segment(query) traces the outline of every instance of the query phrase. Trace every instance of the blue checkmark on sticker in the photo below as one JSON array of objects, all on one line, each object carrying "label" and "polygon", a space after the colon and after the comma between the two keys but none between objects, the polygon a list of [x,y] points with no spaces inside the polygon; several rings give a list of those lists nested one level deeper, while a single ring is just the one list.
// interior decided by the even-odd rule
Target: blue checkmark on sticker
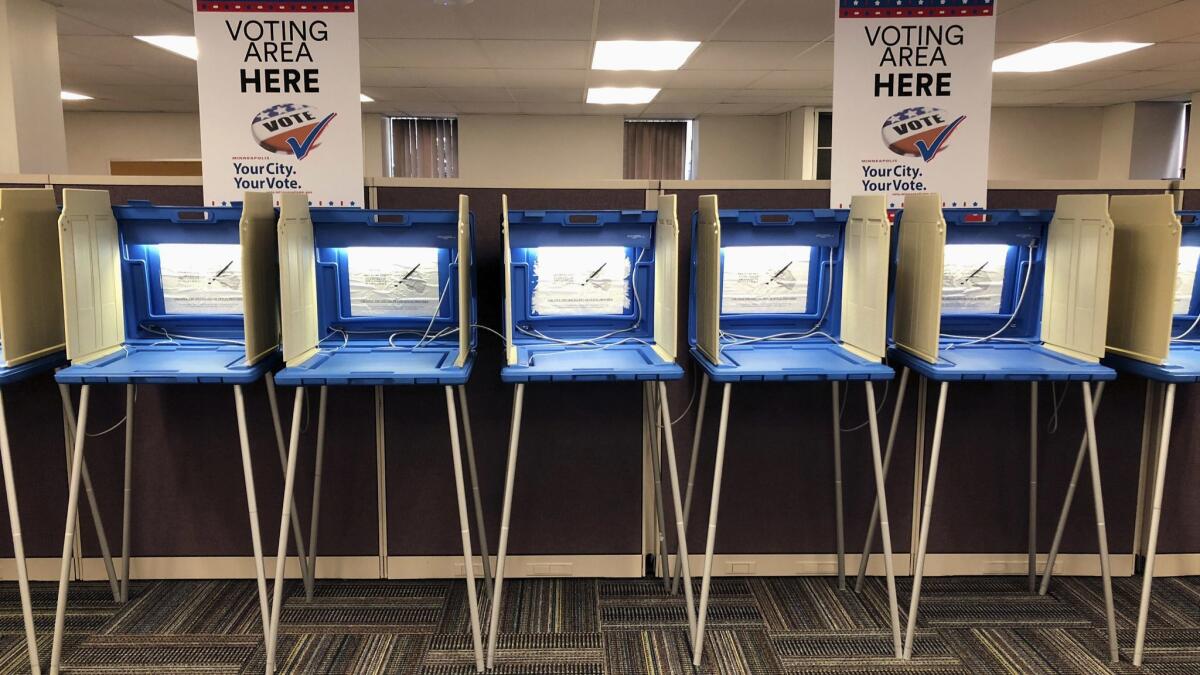
[{"label": "blue checkmark on sticker", "polygon": [[337,113],[332,113],[319,122],[309,133],[302,142],[298,142],[293,136],[286,139],[289,146],[298,160],[303,160],[316,146],[316,142],[326,129],[330,123],[337,115]]},{"label": "blue checkmark on sticker", "polygon": [[950,136],[956,129],[966,118],[966,116],[961,116],[945,127],[935,138],[931,145],[927,145],[924,140],[918,140],[915,144],[921,155],[924,161],[929,162],[939,153]]}]

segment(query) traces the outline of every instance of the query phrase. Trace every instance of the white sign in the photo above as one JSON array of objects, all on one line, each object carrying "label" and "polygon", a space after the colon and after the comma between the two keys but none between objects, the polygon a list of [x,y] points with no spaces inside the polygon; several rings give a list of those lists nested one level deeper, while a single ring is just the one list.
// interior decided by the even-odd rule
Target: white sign
[{"label": "white sign", "polygon": [[273,0],[268,3],[197,0],[194,15],[199,52],[198,69],[205,204],[222,205],[241,200],[246,191],[306,192],[314,206],[363,206],[363,171],[358,26],[355,0],[324,2]]},{"label": "white sign", "polygon": [[725,247],[723,255],[722,292],[721,312],[727,314],[758,314],[767,313],[794,314],[808,312],[808,289],[811,246],[785,246],[753,247]]},{"label": "white sign", "polygon": [[905,193],[937,192],[947,207],[985,207],[986,198],[996,0],[836,0],[831,187],[831,207],[848,208],[853,194],[887,193],[889,208],[901,208]]},{"label": "white sign", "polygon": [[410,316],[430,317],[437,314],[443,292],[439,284],[439,249],[414,247],[350,247],[346,248],[351,316]]}]

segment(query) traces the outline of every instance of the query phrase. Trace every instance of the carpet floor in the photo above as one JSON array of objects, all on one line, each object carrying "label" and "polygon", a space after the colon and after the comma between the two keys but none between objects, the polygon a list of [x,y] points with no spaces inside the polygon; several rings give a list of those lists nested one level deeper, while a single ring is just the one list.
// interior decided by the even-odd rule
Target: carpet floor
[{"label": "carpet floor", "polygon": [[[1122,663],[1107,664],[1101,586],[1095,578],[1057,578],[1045,598],[1027,593],[1025,577],[926,578],[913,660],[892,659],[885,589],[881,579],[871,579],[862,595],[838,590],[833,577],[715,578],[703,667],[691,668],[683,598],[668,595],[654,579],[560,579],[516,580],[506,583],[496,673],[552,675],[850,673],[1200,673],[1200,578],[1167,578],[1156,580],[1144,668],[1130,665],[1140,578],[1114,579]],[[253,582],[229,581],[135,582],[127,606],[114,606],[107,584],[75,583],[71,588],[63,666],[71,673],[262,673],[264,665],[258,598]],[[300,583],[289,582],[280,629],[279,667],[285,673],[380,673],[466,675],[474,672],[464,583],[436,581],[319,581],[313,602],[306,601]],[[0,673],[28,672],[16,584],[0,584]],[[54,584],[34,584],[34,607],[43,667],[48,666],[55,599]],[[898,580],[903,622],[909,589],[908,578]]]}]

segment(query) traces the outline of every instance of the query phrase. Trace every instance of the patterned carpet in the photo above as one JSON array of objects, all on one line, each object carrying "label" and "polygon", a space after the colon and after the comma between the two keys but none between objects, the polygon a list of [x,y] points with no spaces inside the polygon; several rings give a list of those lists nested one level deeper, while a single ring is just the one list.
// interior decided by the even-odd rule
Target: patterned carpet
[{"label": "patterned carpet", "polygon": [[[838,591],[834,578],[715,578],[703,668],[691,668],[683,600],[665,594],[658,580],[541,579],[506,583],[496,674],[585,675],[710,673],[754,675],[780,673],[1200,673],[1200,578],[1160,579],[1155,587],[1145,665],[1140,671],[1129,664],[1140,581],[1137,577],[1114,580],[1123,662],[1116,666],[1106,663],[1100,583],[1094,578],[1057,578],[1046,598],[1027,594],[1024,577],[927,578],[913,661],[892,660],[883,583],[873,578],[862,595]],[[106,584],[72,584],[64,668],[72,673],[262,673],[264,666],[256,591],[252,582],[183,581],[135,583],[128,606],[114,606]],[[298,581],[289,584],[280,637],[281,673],[381,673],[467,675],[474,673],[464,584],[451,581],[322,581],[313,602],[306,602]],[[28,671],[15,583],[0,584],[0,673]],[[43,664],[48,664],[54,605],[54,586],[35,584],[34,599]],[[902,614],[910,585],[900,582]]]}]

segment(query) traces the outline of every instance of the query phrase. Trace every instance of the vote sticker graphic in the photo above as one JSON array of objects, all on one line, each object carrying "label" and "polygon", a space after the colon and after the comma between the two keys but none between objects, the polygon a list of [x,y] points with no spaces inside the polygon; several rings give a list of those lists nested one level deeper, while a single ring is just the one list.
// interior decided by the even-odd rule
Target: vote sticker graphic
[{"label": "vote sticker graphic", "polygon": [[910,157],[920,157],[926,162],[930,162],[941,152],[948,147],[948,139],[967,117],[955,116],[940,108],[919,106],[907,108],[894,113],[885,120],[882,129],[882,139],[889,149],[898,155]]},{"label": "vote sticker graphic", "polygon": [[252,133],[257,143],[264,149],[276,154],[295,156],[299,160],[303,160],[320,146],[319,140],[338,113],[333,113],[323,116],[317,108],[304,104],[286,103],[270,107],[257,114],[252,121]]}]

